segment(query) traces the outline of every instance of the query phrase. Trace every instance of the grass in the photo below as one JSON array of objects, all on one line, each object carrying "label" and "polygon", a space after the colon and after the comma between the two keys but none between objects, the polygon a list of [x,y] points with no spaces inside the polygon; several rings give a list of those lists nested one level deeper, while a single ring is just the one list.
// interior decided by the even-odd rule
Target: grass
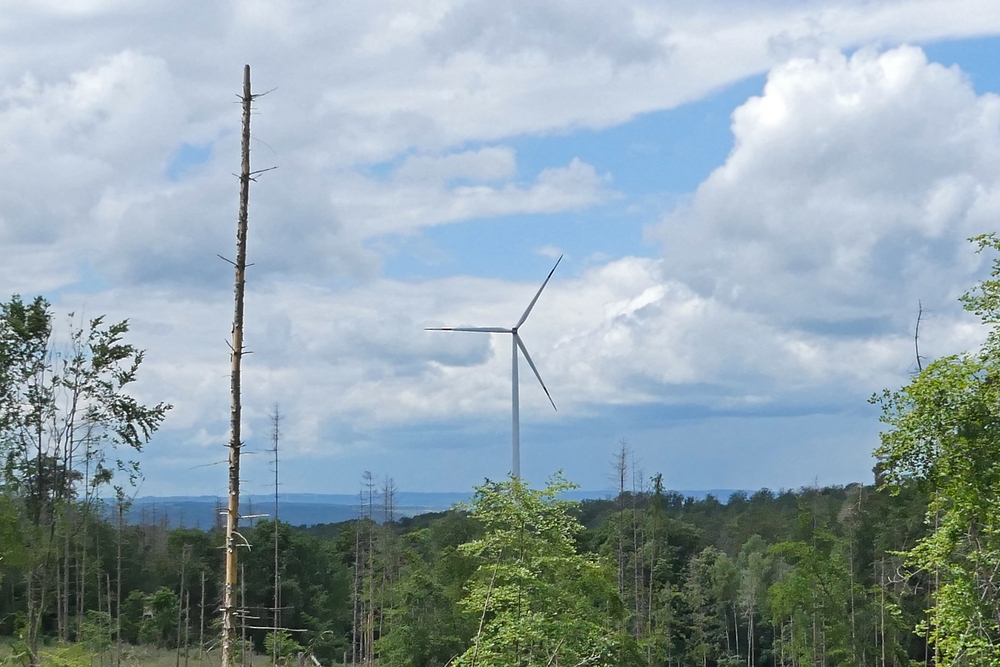
[{"label": "grass", "polygon": [[[40,649],[41,665],[53,667],[115,667],[116,661],[115,648],[100,652],[87,651],[81,644],[52,644]],[[183,651],[179,657],[175,650],[124,644],[122,648],[121,667],[170,667],[185,666]],[[0,639],[0,667],[14,667],[25,664],[13,641],[8,639]],[[219,667],[221,655],[218,650],[204,652],[200,661],[197,648],[189,648],[187,667]],[[263,667],[270,662],[261,656],[253,656],[252,663]]]}]

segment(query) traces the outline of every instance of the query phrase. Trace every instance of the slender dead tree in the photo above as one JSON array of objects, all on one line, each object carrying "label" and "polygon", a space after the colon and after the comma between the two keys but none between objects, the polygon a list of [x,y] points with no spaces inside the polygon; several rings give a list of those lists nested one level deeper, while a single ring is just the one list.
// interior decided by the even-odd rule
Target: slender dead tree
[{"label": "slender dead tree", "polygon": [[627,442],[623,437],[619,443],[619,447],[614,456],[614,468],[615,480],[618,485],[618,495],[616,500],[617,518],[616,524],[617,532],[617,545],[616,549],[617,563],[617,580],[619,595],[624,599],[626,590],[624,540],[625,481],[628,468],[628,453]]},{"label": "slender dead tree", "polygon": [[363,606],[361,588],[363,565],[361,531],[364,519],[364,499],[363,492],[359,492],[358,516],[355,526],[355,539],[352,600],[353,604],[351,664],[356,665],[358,661],[361,644],[361,622]]},{"label": "slender dead tree", "polygon": [[[123,516],[123,499],[119,493],[117,500],[117,512],[118,516],[117,527],[116,581],[116,642],[115,663],[116,667],[120,667],[122,650],[121,627],[122,580],[122,538]],[[109,608],[110,606],[110,590],[109,592]]]},{"label": "slender dead tree", "polygon": [[190,626],[190,591],[189,589],[185,591],[184,609],[185,607],[184,620],[184,667],[188,667],[189,663]]},{"label": "slender dead tree", "polygon": [[235,263],[235,301],[231,348],[231,417],[230,424],[228,505],[226,514],[225,573],[223,593],[222,667],[234,667],[239,659],[234,653],[236,638],[236,618],[237,552],[236,533],[239,511],[241,436],[241,362],[244,351],[243,332],[247,231],[248,223],[249,184],[251,179],[250,160],[250,129],[251,107],[253,99],[250,80],[250,65],[244,66],[242,101],[242,127],[240,189],[237,238],[237,253]]},{"label": "slender dead tree", "polygon": [[[178,606],[176,630],[176,642],[175,667],[180,667],[182,628],[182,620],[186,627],[187,619],[185,613],[186,573],[186,565],[191,552],[191,545],[186,543],[182,547],[181,571],[180,576]],[[183,634],[185,637],[185,645],[184,652],[186,657],[186,638],[187,632],[185,628]]]},{"label": "slender dead tree", "polygon": [[199,644],[198,659],[199,665],[203,665],[204,641],[205,619],[205,572],[203,568],[201,575],[201,585],[200,608]]},{"label": "slender dead tree", "polygon": [[278,470],[279,458],[278,454],[280,433],[280,421],[281,417],[278,406],[275,405],[272,417],[272,436],[274,459],[274,581],[273,608],[272,664],[276,667],[278,663],[280,643],[279,638],[281,602],[280,595],[279,537],[279,477]]}]

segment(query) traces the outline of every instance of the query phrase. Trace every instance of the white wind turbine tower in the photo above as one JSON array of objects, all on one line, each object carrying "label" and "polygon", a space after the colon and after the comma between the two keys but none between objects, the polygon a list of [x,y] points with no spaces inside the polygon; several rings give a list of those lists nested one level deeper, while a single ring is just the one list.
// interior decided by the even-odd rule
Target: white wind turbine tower
[{"label": "white wind turbine tower", "polygon": [[516,478],[520,478],[519,408],[518,349],[522,353],[539,382],[554,409],[557,409],[553,400],[527,350],[519,334],[519,329],[525,322],[536,303],[539,297],[561,261],[561,255],[554,266],[518,321],[512,328],[492,327],[443,327],[425,328],[430,331],[472,332],[481,333],[506,333],[512,335],[512,475]]}]

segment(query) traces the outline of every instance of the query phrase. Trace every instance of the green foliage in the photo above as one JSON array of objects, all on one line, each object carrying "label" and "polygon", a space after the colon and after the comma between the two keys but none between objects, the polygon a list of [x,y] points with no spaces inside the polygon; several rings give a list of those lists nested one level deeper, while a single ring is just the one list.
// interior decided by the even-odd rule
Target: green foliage
[{"label": "green foliage", "polygon": [[91,667],[91,655],[83,644],[61,645],[42,650],[39,655],[39,662],[46,667]]},{"label": "green foliage", "polygon": [[144,614],[144,618],[139,631],[139,643],[153,644],[159,647],[170,646],[174,639],[178,610],[178,597],[170,588],[161,587],[153,593],[147,596],[145,600],[145,606],[148,617]]},{"label": "green foliage", "polygon": [[265,636],[264,645],[266,655],[271,656],[275,656],[275,647],[277,644],[277,656],[279,665],[288,665],[291,659],[295,658],[299,652],[303,650],[303,646],[294,639],[288,631],[278,629],[277,633],[270,632]]},{"label": "green foliage", "polygon": [[[75,496],[77,481],[94,488],[111,482],[116,470],[125,474],[132,484],[138,474],[138,463],[122,457],[108,461],[109,450],[141,450],[161,423],[170,407],[165,402],[151,407],[142,405],[126,389],[135,381],[145,353],[123,340],[129,329],[127,321],[107,324],[102,317],[93,318],[83,326],[73,325],[69,338],[69,351],[56,354],[52,347],[52,315],[49,304],[39,297],[28,305],[17,296],[0,306],[0,448],[6,460],[5,484],[25,493],[37,522],[47,503]],[[79,472],[59,465],[77,449],[80,462],[87,464],[91,476],[83,481]]]},{"label": "green foliage", "polygon": [[[348,569],[331,542],[325,542],[305,532],[294,530],[286,524],[279,523],[278,542],[280,557],[282,626],[308,631],[293,637],[302,644],[311,645],[318,658],[328,662],[342,657],[346,633],[350,626],[351,611]],[[261,521],[245,534],[253,549],[241,553],[241,562],[245,578],[244,590],[248,607],[263,610],[273,607],[274,585],[274,522]],[[266,639],[265,630],[248,633],[258,650],[263,650]],[[207,558],[214,551],[206,541],[203,545]]]},{"label": "green foliage", "polygon": [[461,546],[461,551],[479,562],[460,607],[480,619],[479,629],[471,645],[453,664],[489,666],[570,664],[627,665],[640,661],[632,638],[619,630],[623,612],[611,570],[604,562],[576,553],[575,538],[583,528],[571,514],[574,504],[557,499],[559,493],[574,487],[558,476],[543,490],[530,490],[518,479],[478,486],[471,513],[483,525],[485,535]]},{"label": "green foliage", "polygon": [[[889,426],[876,453],[886,488],[897,489],[912,479],[927,487],[931,499],[926,518],[932,532],[906,551],[907,562],[919,571],[933,573],[938,586],[928,620],[930,635],[942,665],[1000,665],[1000,619],[995,612],[1000,605],[1000,589],[993,583],[1000,558],[1000,410],[1000,276],[1000,261],[994,261],[991,276],[962,298],[966,309],[980,316],[984,324],[992,325],[987,341],[979,351],[936,359],[899,391],[886,391],[872,399],[882,406],[882,421]],[[1000,238],[992,233],[975,238],[980,250],[1000,250]]]},{"label": "green foliage", "polygon": [[[81,567],[74,561],[87,534],[87,526],[98,523],[93,516],[99,489],[112,484],[121,499],[126,484],[135,485],[139,467],[128,452],[141,450],[164,419],[169,405],[144,406],[129,393],[143,359],[143,352],[125,342],[128,321],[108,324],[100,317],[78,324],[72,321],[66,348],[52,342],[53,318],[49,304],[40,297],[28,303],[16,295],[0,306],[0,461],[0,556],[6,570],[15,568],[26,590],[24,637],[32,663],[39,661],[39,639],[54,612],[59,638],[67,641],[84,622],[74,623],[70,616],[81,605],[71,605],[66,573]],[[62,589],[52,585],[61,575],[64,579]]]},{"label": "green foliage", "polygon": [[139,590],[131,590],[123,602],[120,616],[122,640],[134,644],[139,644],[146,606],[146,596]]},{"label": "green foliage", "polygon": [[393,584],[391,596],[393,603],[387,611],[387,630],[377,642],[378,656],[388,664],[409,667],[441,667],[464,652],[477,628],[478,617],[465,613],[457,604],[465,594],[465,585],[476,570],[478,560],[461,550],[460,545],[482,535],[482,525],[463,511],[453,510],[431,516],[416,517],[404,523],[410,528],[401,541],[401,567],[399,579]]},{"label": "green foliage", "polygon": [[84,619],[81,623],[79,642],[84,648],[94,653],[102,653],[111,648],[116,630],[116,622],[109,613],[95,610],[87,610]]}]

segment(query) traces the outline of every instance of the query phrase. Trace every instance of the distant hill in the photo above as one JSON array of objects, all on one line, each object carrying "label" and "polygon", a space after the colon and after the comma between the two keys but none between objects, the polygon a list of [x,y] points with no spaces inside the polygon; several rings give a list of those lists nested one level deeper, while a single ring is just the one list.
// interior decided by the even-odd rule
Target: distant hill
[{"label": "distant hill", "polygon": [[[221,523],[218,512],[225,507],[226,498],[221,496],[175,496],[163,497],[147,496],[135,499],[127,513],[127,522],[133,524],[165,524],[168,528],[187,527],[207,530]],[[279,519],[297,527],[346,521],[359,516],[360,502],[357,494],[325,494],[290,493],[279,495]],[[446,510],[460,503],[468,502],[472,495],[461,492],[443,492],[439,493],[398,491],[395,496],[394,514],[396,518]],[[252,494],[241,498],[241,513],[245,515],[267,515],[258,518],[270,518],[274,507],[274,496]],[[725,489],[707,490],[683,490],[676,493],[701,499],[711,494],[724,503],[737,490]],[[610,490],[594,491],[575,490],[563,496],[572,500],[612,498],[616,493]],[[381,520],[384,514],[380,498],[375,498],[375,520]]]}]

